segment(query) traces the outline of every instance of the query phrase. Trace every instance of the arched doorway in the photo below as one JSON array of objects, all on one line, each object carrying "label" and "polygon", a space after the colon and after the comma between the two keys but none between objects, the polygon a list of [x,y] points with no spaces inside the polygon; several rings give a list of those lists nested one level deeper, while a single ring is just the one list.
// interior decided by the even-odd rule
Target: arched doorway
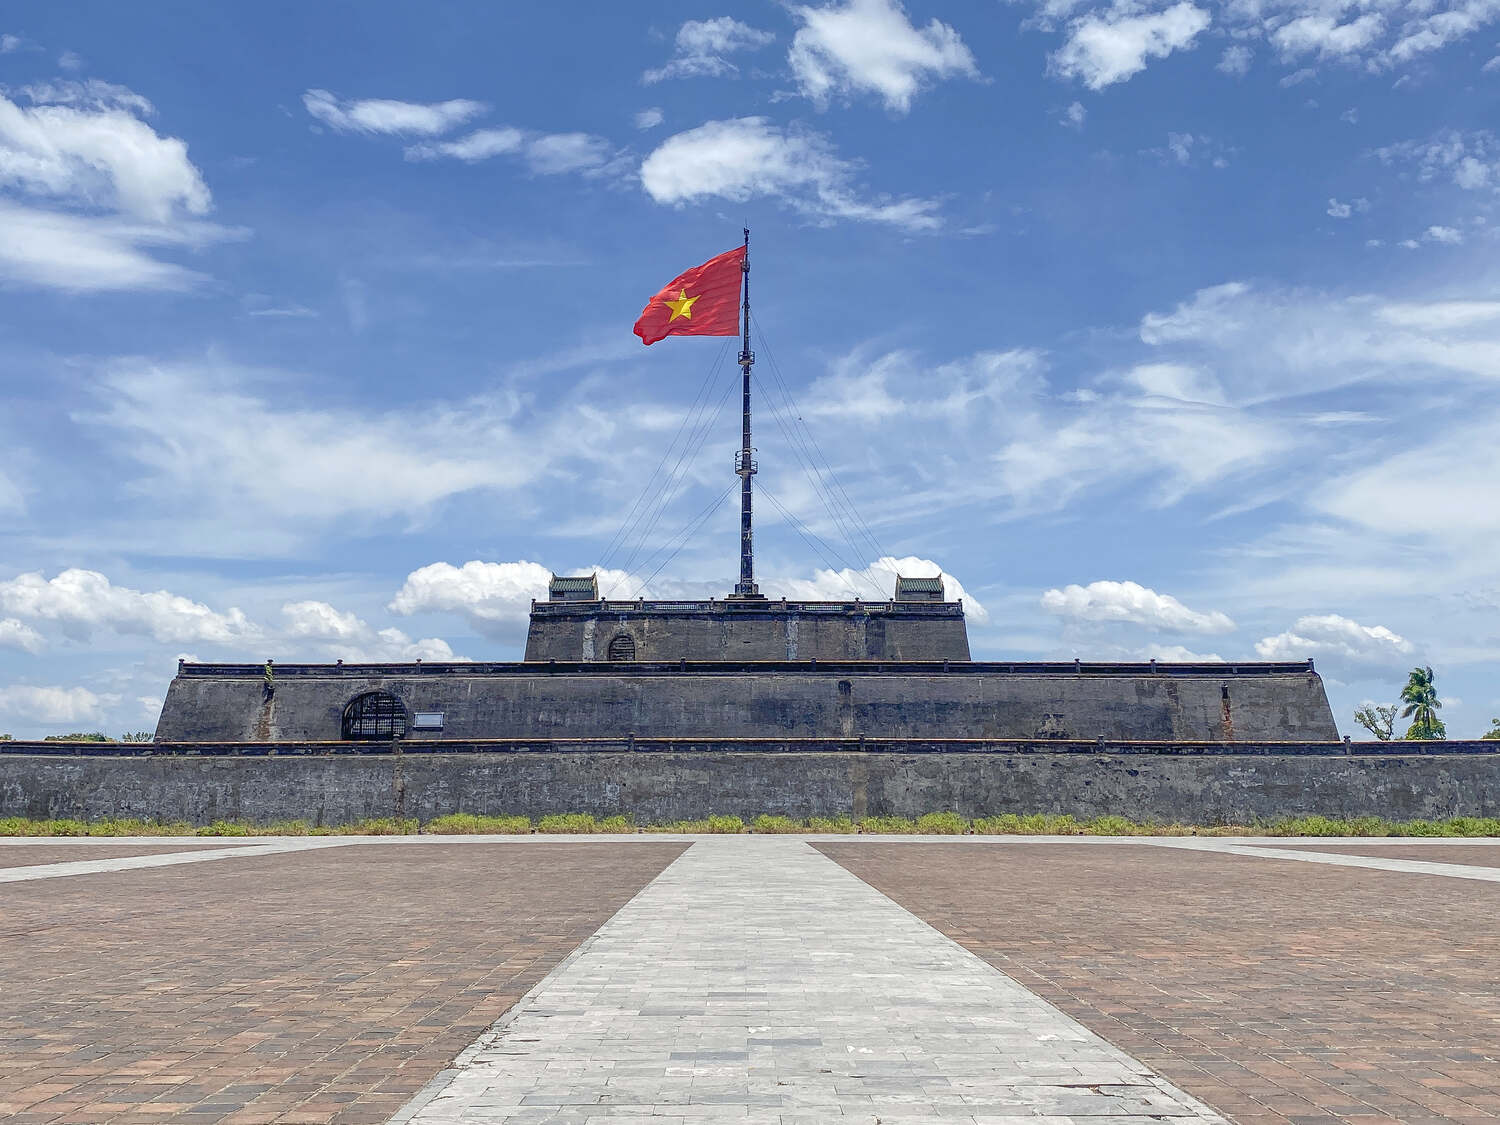
[{"label": "arched doorway", "polygon": [[409,718],[406,708],[399,698],[389,692],[373,691],[358,695],[346,705],[342,713],[341,738],[347,740],[388,739],[405,737],[409,727]]}]

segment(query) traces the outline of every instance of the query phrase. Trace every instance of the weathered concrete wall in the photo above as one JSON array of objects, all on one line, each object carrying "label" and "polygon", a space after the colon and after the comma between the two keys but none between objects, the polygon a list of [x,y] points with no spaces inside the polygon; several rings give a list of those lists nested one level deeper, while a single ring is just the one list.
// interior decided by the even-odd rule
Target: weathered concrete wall
[{"label": "weathered concrete wall", "polygon": [[0,815],[89,818],[115,814],[206,822],[222,817],[260,822],[294,818],[329,824],[396,814],[428,819],[449,812],[548,814],[557,812],[630,813],[645,821],[681,820],[711,813],[897,815],[953,810],[965,815],[1049,812],[1195,823],[1246,822],[1298,814],[1377,815],[1398,819],[1500,815],[1500,755],[1482,744],[1451,744],[1443,754],[1364,753],[1343,754],[1341,744],[1282,746],[1283,752],[1177,752],[1158,746],[1121,747],[1121,752],[888,752],[601,752],[337,754],[212,757],[180,756],[119,757],[0,754]]},{"label": "weathered concrete wall", "polygon": [[620,635],[633,640],[637,660],[740,661],[851,660],[968,660],[970,655],[961,603],[901,603],[749,601],[537,603],[532,608],[525,655],[526,661],[607,661],[610,641]]},{"label": "weathered concrete wall", "polygon": [[266,696],[256,667],[188,667],[172,681],[156,733],[159,740],[264,742],[338,739],[344,705],[364,691],[381,690],[396,694],[409,710],[444,713],[443,738],[571,738],[640,736],[747,737],[1065,738],[1180,741],[1333,740],[1337,732],[1321,681],[1310,669],[1236,674],[1229,665],[1194,674],[1092,672],[1045,674],[988,665],[921,666],[919,671],[865,667],[751,666],[710,670],[704,666],[561,667],[452,665],[412,667],[300,666],[278,670],[274,693]]}]

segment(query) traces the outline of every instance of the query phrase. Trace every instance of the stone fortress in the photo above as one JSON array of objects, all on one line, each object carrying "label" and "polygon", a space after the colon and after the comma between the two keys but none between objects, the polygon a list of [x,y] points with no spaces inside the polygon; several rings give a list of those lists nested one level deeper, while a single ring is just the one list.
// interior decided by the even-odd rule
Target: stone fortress
[{"label": "stone fortress", "polygon": [[962,603],[943,601],[941,578],[899,579],[889,602],[795,602],[748,596],[706,601],[610,601],[601,598],[593,578],[553,578],[548,601],[533,604],[524,661],[503,663],[458,663],[275,665],[268,685],[263,665],[182,664],[170,687],[156,734],[160,742],[331,742],[341,740],[580,740],[628,737],[711,740],[798,738],[1081,740],[1196,742],[1334,741],[1338,737],[1322,683],[1310,662],[1225,664],[1009,663],[971,661]]}]

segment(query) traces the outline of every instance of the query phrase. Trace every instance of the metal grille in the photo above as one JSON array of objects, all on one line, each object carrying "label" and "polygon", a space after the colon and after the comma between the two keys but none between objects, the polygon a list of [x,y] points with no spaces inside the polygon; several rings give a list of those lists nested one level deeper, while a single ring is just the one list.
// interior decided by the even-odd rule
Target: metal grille
[{"label": "metal grille", "polygon": [[405,707],[397,697],[387,692],[369,692],[361,695],[352,700],[343,711],[341,737],[346,740],[384,739],[406,737],[409,724]]},{"label": "metal grille", "polygon": [[607,651],[608,661],[633,661],[636,657],[636,646],[634,638],[628,634],[621,633],[616,635],[610,640]]}]

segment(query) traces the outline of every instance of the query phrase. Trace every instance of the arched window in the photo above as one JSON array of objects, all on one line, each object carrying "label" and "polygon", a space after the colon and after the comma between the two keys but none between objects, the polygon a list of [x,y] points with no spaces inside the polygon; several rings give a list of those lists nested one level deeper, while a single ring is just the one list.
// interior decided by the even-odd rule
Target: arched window
[{"label": "arched window", "polygon": [[618,633],[610,640],[607,650],[607,659],[612,662],[633,661],[636,657],[636,645],[635,640],[629,633]]},{"label": "arched window", "polygon": [[409,725],[409,718],[405,707],[399,698],[388,692],[376,691],[359,695],[347,704],[343,711],[341,737],[346,740],[385,739],[406,737]]}]

